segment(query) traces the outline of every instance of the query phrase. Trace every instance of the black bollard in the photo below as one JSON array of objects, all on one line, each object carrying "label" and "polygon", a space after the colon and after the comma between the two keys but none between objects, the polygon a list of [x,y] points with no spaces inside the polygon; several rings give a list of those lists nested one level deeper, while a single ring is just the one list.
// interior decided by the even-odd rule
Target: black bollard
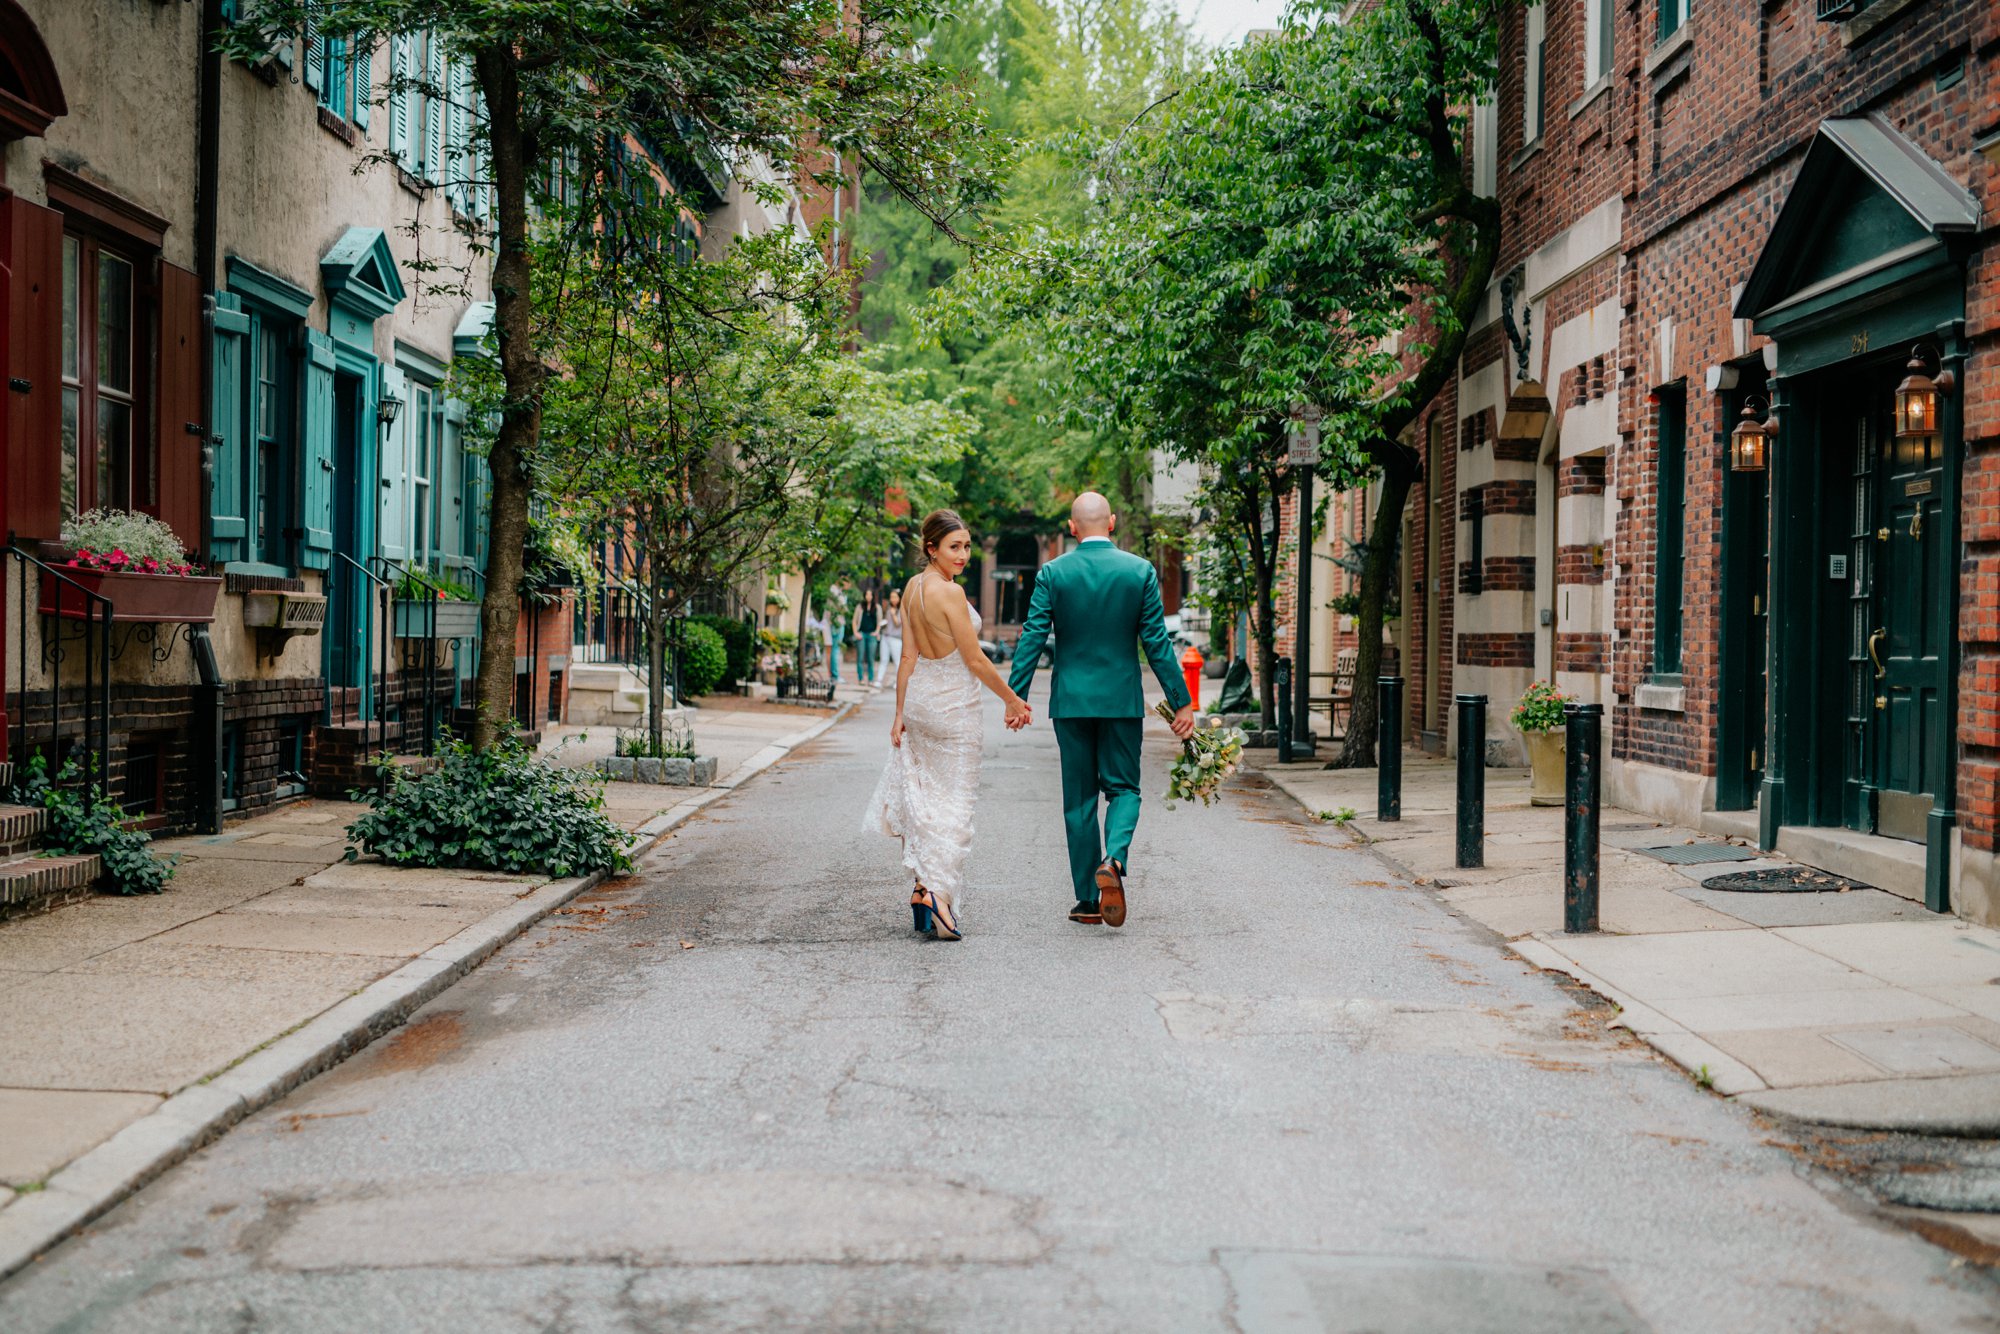
[{"label": "black bollard", "polygon": [[1484,806],[1484,751],[1487,699],[1484,694],[1457,694],[1456,699],[1458,715],[1456,865],[1460,868],[1483,868]]},{"label": "black bollard", "polygon": [[1277,737],[1277,761],[1281,764],[1290,764],[1294,759],[1290,703],[1291,661],[1288,657],[1278,656],[1275,662],[1274,684]]},{"label": "black bollard", "polygon": [[1378,763],[1378,822],[1400,822],[1401,754],[1402,745],[1403,677],[1384,674],[1378,677],[1378,712],[1377,735]]},{"label": "black bollard", "polygon": [[1570,705],[1566,711],[1565,817],[1565,864],[1564,887],[1565,931],[1573,934],[1598,932],[1601,766],[1600,759],[1602,704]]}]

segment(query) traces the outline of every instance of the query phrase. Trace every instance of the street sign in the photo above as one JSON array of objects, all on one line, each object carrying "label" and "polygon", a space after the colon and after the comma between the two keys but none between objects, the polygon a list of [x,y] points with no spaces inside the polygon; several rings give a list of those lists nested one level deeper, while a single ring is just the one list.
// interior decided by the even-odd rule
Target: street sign
[{"label": "street sign", "polygon": [[1289,445],[1287,462],[1294,467],[1314,467],[1319,460],[1320,434],[1319,418],[1315,415],[1294,420],[1289,431]]}]

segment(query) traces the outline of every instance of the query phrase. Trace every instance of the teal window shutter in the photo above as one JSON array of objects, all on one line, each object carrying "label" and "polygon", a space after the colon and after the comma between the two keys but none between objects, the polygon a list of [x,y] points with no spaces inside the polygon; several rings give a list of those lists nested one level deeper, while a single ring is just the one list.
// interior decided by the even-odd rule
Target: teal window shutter
[{"label": "teal window shutter", "polygon": [[212,366],[211,479],[211,547],[208,558],[216,564],[243,559],[246,528],[244,380],[244,360],[250,323],[234,293],[219,293],[214,297]]},{"label": "teal window shutter", "polygon": [[326,45],[320,33],[317,21],[312,12],[308,10],[304,26],[303,42],[304,46],[303,81],[307,89],[317,95],[324,86],[325,78],[324,64]]},{"label": "teal window shutter", "polygon": [[462,558],[470,555],[466,539],[467,494],[469,478],[463,446],[466,405],[462,400],[451,398],[445,401],[438,477],[436,482],[440,499],[438,546],[444,557]]},{"label": "teal window shutter", "polygon": [[447,196],[454,208],[461,214],[470,214],[470,118],[469,114],[470,80],[468,67],[463,60],[452,60],[448,84],[449,106],[447,128]]},{"label": "teal window shutter", "polygon": [[436,33],[427,34],[425,75],[427,112],[423,125],[424,140],[421,149],[422,168],[417,174],[426,181],[436,183],[446,179],[443,168],[445,128],[448,88],[444,44]]},{"label": "teal window shutter", "polygon": [[301,522],[305,534],[300,564],[306,568],[325,570],[330,567],[333,544],[333,509],[335,404],[334,400],[335,354],[332,337],[318,330],[305,330],[306,350],[302,401]]},{"label": "teal window shutter", "polygon": [[476,567],[483,571],[487,568],[490,549],[490,465],[484,456],[468,455],[466,460],[469,477],[468,492],[468,503],[471,507],[470,554]]},{"label": "teal window shutter", "polygon": [[350,40],[352,72],[352,119],[357,127],[365,131],[370,126],[373,85],[373,68],[374,38],[367,34],[359,34]]},{"label": "teal window shutter", "polygon": [[390,89],[388,101],[388,129],[389,149],[394,160],[406,170],[410,170],[410,118],[412,95],[405,85],[411,75],[412,38],[406,34],[391,35],[389,49],[390,71]]}]

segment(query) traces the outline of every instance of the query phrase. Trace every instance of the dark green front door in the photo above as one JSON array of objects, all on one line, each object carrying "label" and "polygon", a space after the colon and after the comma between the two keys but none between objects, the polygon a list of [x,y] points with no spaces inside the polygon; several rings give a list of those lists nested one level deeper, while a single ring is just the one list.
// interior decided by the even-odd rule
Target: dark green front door
[{"label": "dark green front door", "polygon": [[[1942,450],[1938,436],[1900,441],[1890,432],[1887,413],[1870,413],[1869,432],[1876,459],[1875,620],[1867,639],[1873,691],[1866,783],[1875,790],[1875,830],[1882,835],[1923,842],[1933,776],[1943,771],[1931,749],[1946,730],[1939,726],[1944,697],[1943,674],[1950,615],[1940,543],[1945,530],[1940,508],[1943,495]],[[1886,408],[1890,395],[1877,393]]]}]

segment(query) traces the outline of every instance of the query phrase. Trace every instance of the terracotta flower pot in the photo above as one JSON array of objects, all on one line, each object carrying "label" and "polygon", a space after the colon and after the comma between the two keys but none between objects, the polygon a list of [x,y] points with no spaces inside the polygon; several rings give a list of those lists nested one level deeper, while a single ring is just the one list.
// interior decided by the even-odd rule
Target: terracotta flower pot
[{"label": "terracotta flower pot", "polygon": [[1562,731],[1524,731],[1523,735],[1529,754],[1532,775],[1531,792],[1531,806],[1559,806],[1563,804],[1566,756],[1565,735]]}]

